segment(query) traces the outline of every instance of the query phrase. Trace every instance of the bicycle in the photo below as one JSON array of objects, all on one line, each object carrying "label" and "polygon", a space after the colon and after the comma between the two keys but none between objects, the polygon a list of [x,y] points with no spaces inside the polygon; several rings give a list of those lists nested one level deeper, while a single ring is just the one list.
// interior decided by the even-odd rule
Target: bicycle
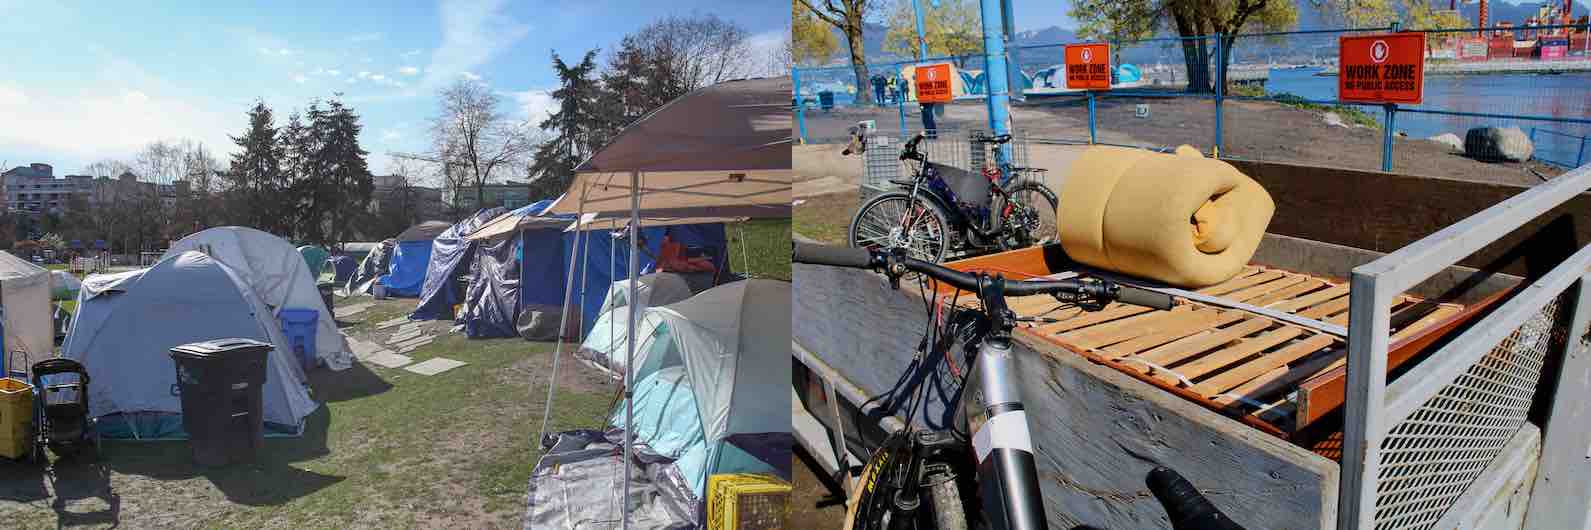
[{"label": "bicycle", "polygon": [[[1092,277],[1058,280],[1008,281],[1003,275],[958,271],[909,256],[906,249],[877,250],[802,244],[793,247],[793,262],[881,271],[896,289],[901,278],[913,273],[922,281],[937,281],[976,294],[980,308],[971,312],[982,336],[962,384],[959,421],[967,429],[923,430],[911,427],[916,405],[908,409],[905,429],[889,436],[871,457],[862,474],[860,496],[849,514],[848,527],[863,530],[901,530],[914,528],[1016,530],[1047,529],[1031,438],[1012,359],[1011,331],[1019,321],[1038,319],[1019,317],[1006,306],[1006,296],[1050,295],[1058,301],[1095,312],[1114,301],[1162,310],[1171,309],[1174,300],[1168,295]],[[1239,529],[1173,469],[1157,468],[1148,475],[1148,486],[1165,507],[1176,529]],[[928,353],[940,347],[944,338],[931,336],[923,342]]]},{"label": "bicycle", "polygon": [[[850,246],[875,249],[908,248],[917,259],[935,263],[942,261],[949,251],[983,252],[1015,249],[1045,243],[1056,233],[1055,216],[1058,203],[1055,193],[1042,183],[1024,176],[1044,173],[1043,169],[1011,166],[998,156],[1001,161],[986,168],[981,175],[930,161],[918,148],[926,134],[920,132],[905,144],[899,160],[919,162],[910,180],[892,180],[898,189],[880,194],[865,202],[853,217],[848,233]],[[1010,142],[1010,135],[974,137],[974,142],[997,146]]]}]

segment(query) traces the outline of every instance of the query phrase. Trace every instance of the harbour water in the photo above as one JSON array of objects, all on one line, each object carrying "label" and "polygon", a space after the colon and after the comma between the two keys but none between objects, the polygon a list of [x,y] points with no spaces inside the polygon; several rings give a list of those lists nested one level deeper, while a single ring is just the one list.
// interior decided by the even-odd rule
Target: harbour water
[{"label": "harbour water", "polygon": [[[1407,108],[1479,113],[1591,119],[1591,73],[1568,74],[1518,74],[1427,76],[1424,80],[1423,104]],[[1572,165],[1578,160],[1591,164],[1591,140],[1582,140],[1591,134],[1591,125],[1531,120],[1468,117],[1400,112],[1395,116],[1394,129],[1420,139],[1449,132],[1463,138],[1469,128],[1483,126],[1516,126],[1530,135],[1535,128],[1536,158],[1564,165]],[[1293,69],[1273,69],[1266,84],[1267,94],[1288,93],[1312,100],[1336,100],[1337,77],[1316,75],[1320,68],[1297,68]],[[1360,107],[1384,124],[1384,112],[1377,106]]]}]

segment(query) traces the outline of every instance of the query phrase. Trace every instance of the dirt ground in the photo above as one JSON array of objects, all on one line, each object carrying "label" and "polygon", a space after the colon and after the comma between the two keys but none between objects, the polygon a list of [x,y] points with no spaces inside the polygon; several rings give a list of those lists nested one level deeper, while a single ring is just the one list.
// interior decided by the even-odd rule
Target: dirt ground
[{"label": "dirt ground", "polygon": [[[1273,102],[1227,101],[1223,105],[1222,156],[1374,171],[1380,171],[1383,134],[1380,129],[1327,124],[1323,112],[1290,107]],[[1181,97],[1108,97],[1097,100],[1097,136],[1100,143],[1160,147],[1190,144],[1208,153],[1215,143],[1215,107],[1212,100]],[[1550,177],[1564,170],[1541,163],[1489,163],[1470,159],[1444,145],[1420,138],[1396,137],[1392,173],[1528,185],[1542,181],[1531,169]],[[1031,139],[1085,144],[1089,139],[1087,110],[1082,99],[1074,97],[1032,101],[1012,106],[1013,129]],[[897,108],[843,107],[828,113],[810,110],[803,115],[809,144],[838,144],[845,141],[848,128],[859,121],[874,119],[880,132],[898,135],[900,120]],[[986,129],[986,109],[980,100],[949,104],[936,125],[947,130]],[[831,155],[804,161],[814,153],[797,149],[794,163],[800,175],[803,168],[820,172],[834,165]],[[920,113],[908,106],[907,127],[913,130],[922,128]],[[1467,127],[1478,123],[1455,124],[1452,132],[1462,138]],[[1135,115],[1139,104],[1145,105],[1149,115],[1142,119]],[[1035,159],[1029,166],[1046,167],[1042,161]],[[1044,148],[1033,145],[1035,154]]]},{"label": "dirt ground", "polygon": [[[302,438],[269,438],[256,463],[209,470],[192,465],[187,442],[106,442],[101,458],[57,458],[47,470],[34,465],[0,461],[0,528],[49,528],[70,526],[148,528],[174,526],[290,528],[299,527],[378,528],[449,527],[518,528],[523,513],[526,483],[536,454],[531,441],[539,427],[553,345],[510,339],[471,340],[445,332],[432,344],[409,353],[417,362],[440,355],[470,364],[432,377],[360,363],[340,373],[319,369],[310,373],[313,397],[325,405],[308,418]],[[553,428],[590,427],[601,422],[618,385],[577,362],[563,362]],[[364,313],[338,321],[343,331],[366,340],[384,339],[396,330],[375,331],[374,324],[412,310],[414,299],[381,301]]]}]

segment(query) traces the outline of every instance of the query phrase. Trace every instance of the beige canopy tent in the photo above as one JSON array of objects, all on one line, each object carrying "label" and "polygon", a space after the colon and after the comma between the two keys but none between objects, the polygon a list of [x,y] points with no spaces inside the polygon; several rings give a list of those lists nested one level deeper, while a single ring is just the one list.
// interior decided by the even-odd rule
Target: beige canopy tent
[{"label": "beige canopy tent", "polygon": [[790,94],[793,88],[789,77],[731,81],[699,89],[674,100],[624,129],[612,142],[576,168],[576,176],[567,193],[548,210],[553,214],[631,212],[632,180],[638,180],[638,209],[645,215],[681,217],[708,216],[789,217],[792,190]]},{"label": "beige canopy tent", "polygon": [[[551,214],[629,214],[629,299],[635,299],[638,270],[636,243],[643,217],[721,217],[789,218],[793,185],[790,97],[793,88],[790,76],[725,82],[692,91],[629,125],[612,141],[576,168],[575,180],[562,197],[545,212]],[[540,437],[545,441],[562,349],[562,341],[555,349]],[[625,429],[624,461],[631,461],[633,450],[630,429]],[[636,306],[630,304],[627,337],[635,337]],[[625,398],[625,425],[633,425],[633,398]],[[627,342],[626,367],[634,366],[635,342]],[[624,498],[629,497],[631,468],[624,468]],[[571,280],[566,288],[564,318],[573,293]],[[632,388],[635,375],[626,369],[625,385]],[[628,528],[629,512],[624,512],[622,523]],[[578,254],[571,255],[571,275]]]}]

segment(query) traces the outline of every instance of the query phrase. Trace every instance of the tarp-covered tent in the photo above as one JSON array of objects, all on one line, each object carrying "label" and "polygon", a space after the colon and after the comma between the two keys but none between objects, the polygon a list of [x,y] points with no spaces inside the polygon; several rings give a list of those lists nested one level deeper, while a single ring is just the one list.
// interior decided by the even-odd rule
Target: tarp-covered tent
[{"label": "tarp-covered tent", "polygon": [[403,297],[417,297],[421,294],[431,260],[434,240],[453,225],[439,221],[426,221],[410,227],[395,237],[388,259],[389,265],[381,270],[381,280],[388,296]]},{"label": "tarp-covered tent", "polygon": [[[576,287],[576,304],[581,308],[582,330],[590,331],[601,312],[608,295],[608,288],[613,282],[626,279],[628,274],[630,244],[627,239],[627,232],[592,230],[577,239],[572,231],[563,237],[564,267],[567,275],[569,256],[574,255],[577,242],[586,252],[575,264],[574,279]],[[713,263],[718,270],[726,271],[729,264],[726,230],[722,223],[709,223],[641,228],[640,233],[645,245],[637,257],[641,274],[649,274],[656,271],[655,257],[659,254],[664,234],[687,246],[702,248],[714,256]]]},{"label": "tarp-covered tent", "polygon": [[342,336],[337,330],[333,316],[321,297],[314,278],[300,253],[288,242],[271,234],[251,228],[230,226],[207,229],[187,236],[172,245],[162,258],[175,256],[186,251],[198,251],[218,260],[234,271],[270,309],[273,316],[288,308],[315,310],[319,312],[316,337],[316,355],[331,370],[344,370],[352,365],[352,356]]},{"label": "tarp-covered tent", "polygon": [[[53,356],[54,342],[51,301],[52,297],[51,274],[44,268],[6,252],[0,251],[0,303],[4,308],[4,352],[23,350],[32,361],[39,361]],[[27,367],[6,366],[8,370],[26,371]]]},{"label": "tarp-covered tent", "polygon": [[344,296],[356,296],[370,293],[373,284],[377,282],[382,276],[386,275],[390,266],[392,255],[397,244],[395,240],[389,239],[379,243],[368,251],[352,274],[344,284]]},{"label": "tarp-covered tent", "polygon": [[181,435],[181,400],[170,391],[176,380],[168,349],[182,344],[224,338],[250,338],[277,346],[268,356],[266,381],[262,389],[264,420],[276,430],[296,431],[304,418],[319,406],[308,396],[302,371],[270,310],[240,272],[198,251],[180,251],[168,256],[149,269],[109,275],[94,275],[85,280],[79,296],[76,321],[62,348],[62,356],[82,362],[90,376],[90,416],[103,418],[110,415],[137,416],[137,421],[115,422],[101,421],[102,435],[163,439]]},{"label": "tarp-covered tent", "polygon": [[538,311],[556,310],[564,284],[561,267],[562,247],[560,242],[563,228],[574,221],[574,216],[540,216],[552,201],[544,200],[503,214],[481,226],[465,238],[476,242],[474,274],[467,289],[461,317],[467,335],[471,338],[516,336],[519,332],[516,327],[521,311],[535,307]]},{"label": "tarp-covered tent", "polygon": [[[789,481],[791,469],[790,393],[768,391],[789,385],[790,283],[780,281],[752,279],[717,286],[679,303],[646,309],[643,318],[658,320],[658,325],[638,343],[633,419],[626,423],[622,406],[613,412],[610,424],[633,435],[633,446],[643,454],[643,485],[663,495],[687,495],[673,503],[698,508],[679,510],[689,516],[686,525],[701,525],[695,518],[704,499],[707,476],[720,473],[772,473]],[[623,506],[608,501],[614,497],[612,490],[589,487],[623,471],[610,446],[606,452],[583,452],[594,444],[562,447],[544,457],[532,471],[527,526],[537,528],[574,528],[570,516],[616,520]],[[607,460],[608,465],[570,465]],[[606,513],[590,513],[604,505],[611,510]],[[610,436],[603,440],[610,444],[621,439]]]},{"label": "tarp-covered tent", "polygon": [[318,278],[324,269],[329,252],[319,246],[309,245],[298,246],[297,250],[302,256],[312,275],[312,278]]},{"label": "tarp-covered tent", "polygon": [[[622,371],[608,364],[609,358],[622,358],[627,350],[625,341],[629,312],[627,308],[630,280],[624,279],[614,282],[609,288],[601,309],[600,315],[587,333],[576,355],[616,379],[622,379]],[[638,277],[636,288],[637,311],[644,314],[646,307],[667,305],[690,298],[695,293],[682,275],[666,272],[658,272]],[[637,336],[648,337],[658,320],[643,318],[637,325]]]},{"label": "tarp-covered tent", "polygon": [[[432,241],[432,249],[417,307],[408,317],[414,320],[453,319],[453,305],[462,301],[464,294],[459,292],[455,282],[461,275],[473,272],[475,242],[465,238],[481,226],[505,212],[500,206],[481,210],[445,230]],[[400,256],[403,247],[400,242]]]},{"label": "tarp-covered tent", "polygon": [[353,256],[346,255],[333,256],[329,261],[333,274],[333,283],[341,285],[348,281],[360,266]]}]

